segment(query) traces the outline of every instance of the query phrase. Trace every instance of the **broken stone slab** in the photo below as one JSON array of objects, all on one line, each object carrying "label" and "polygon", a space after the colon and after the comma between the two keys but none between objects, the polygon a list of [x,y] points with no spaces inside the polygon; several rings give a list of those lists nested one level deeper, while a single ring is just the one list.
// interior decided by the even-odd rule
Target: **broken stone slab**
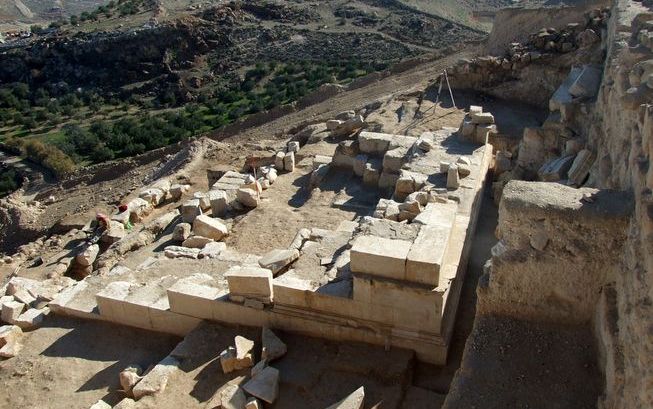
[{"label": "broken stone slab", "polygon": [[173,201],[178,201],[182,197],[184,193],[188,192],[190,188],[190,185],[180,184],[173,184],[170,189],[170,194]]},{"label": "broken stone slab", "polygon": [[40,309],[34,308],[29,309],[23,313],[15,320],[14,324],[18,326],[24,330],[32,330],[40,327],[46,317],[50,311],[48,307],[45,307]]},{"label": "broken stone slab", "polygon": [[184,202],[181,208],[181,213],[183,222],[188,223],[193,223],[196,217],[202,215],[203,213],[200,205],[200,201],[197,199],[191,199],[185,202]]},{"label": "broken stone slab", "polygon": [[219,356],[221,366],[223,373],[227,374],[232,372],[236,370],[236,349],[230,345],[229,347],[221,352]]},{"label": "broken stone slab", "polygon": [[256,190],[248,188],[239,188],[237,191],[237,200],[243,205],[249,208],[256,208],[260,202],[260,198],[259,194]]},{"label": "broken stone slab", "polygon": [[76,257],[77,263],[83,266],[89,266],[93,264],[98,255],[100,250],[99,245],[93,244],[82,250]]},{"label": "broken stone slab", "polygon": [[394,135],[390,134],[362,131],[358,137],[358,141],[360,152],[367,154],[381,156],[389,149],[390,144],[393,139]]},{"label": "broken stone slab", "polygon": [[175,226],[175,227],[173,231],[172,238],[172,240],[177,241],[183,241],[190,237],[191,231],[191,225],[188,223],[180,223]]},{"label": "broken stone slab", "polygon": [[168,356],[161,361],[149,372],[142,379],[132,390],[134,397],[138,400],[145,396],[164,392],[168,382],[169,377],[178,369],[180,363],[176,359],[170,356]]},{"label": "broken stone slab", "polygon": [[252,358],[254,346],[254,341],[253,341],[241,336],[236,336],[234,339],[234,343],[236,351],[236,358],[239,360],[249,360],[247,367],[253,366]]},{"label": "broken stone slab", "polygon": [[583,68],[579,76],[569,88],[569,92],[573,97],[580,98],[594,98],[598,92],[601,80],[602,72],[600,67],[589,65],[583,66]]},{"label": "broken stone slab", "polygon": [[283,356],[287,353],[287,347],[285,343],[279,339],[273,331],[268,328],[263,327],[262,332],[262,352],[261,356],[263,361],[270,362]]},{"label": "broken stone slab", "polygon": [[36,301],[36,297],[35,297],[27,290],[23,288],[18,288],[13,294],[13,296],[14,300],[24,304],[27,306],[33,305],[32,304]]},{"label": "broken stone slab", "polygon": [[265,269],[271,270],[273,275],[275,275],[299,258],[299,251],[296,249],[289,249],[285,250],[275,249],[263,255],[259,261],[260,266]]},{"label": "broken stone slab", "polygon": [[17,301],[10,301],[2,304],[2,310],[0,316],[2,320],[7,323],[14,324],[16,320],[17,320],[24,310],[26,306],[24,303]]},{"label": "broken stone slab", "polygon": [[268,366],[266,361],[264,358],[251,368],[251,377],[255,377],[257,375],[264,369]]},{"label": "broken stone slab", "polygon": [[201,249],[183,247],[181,246],[167,246],[164,250],[164,255],[168,258],[187,258],[194,259],[198,258]]},{"label": "broken stone slab", "polygon": [[214,218],[204,215],[198,215],[193,222],[193,231],[195,235],[209,238],[218,241],[224,237],[228,235],[229,231],[226,225],[218,219]]},{"label": "broken stone slab", "polygon": [[560,110],[562,106],[570,103],[573,101],[573,97],[569,91],[570,88],[578,78],[582,72],[582,67],[573,67],[565,80],[555,92],[549,101],[549,110],[552,112]]},{"label": "broken stone slab", "polygon": [[301,250],[301,249],[305,242],[309,240],[310,236],[310,230],[306,228],[301,228],[297,233],[294,238],[289,247],[289,249]]},{"label": "broken stone slab", "polygon": [[278,396],[279,384],[279,371],[272,367],[266,367],[256,376],[247,382],[243,387],[243,388],[247,393],[268,403],[271,404],[275,402]]},{"label": "broken stone slab", "polygon": [[334,404],[325,409],[362,409],[363,407],[365,395],[364,391],[364,387],[360,387],[360,388],[353,392],[341,401]]},{"label": "broken stone slab", "polygon": [[0,357],[5,358],[10,358],[16,356],[22,348],[22,342],[23,332],[21,328],[15,325],[6,325],[0,327]]},{"label": "broken stone slab", "polygon": [[418,139],[415,144],[417,148],[424,152],[428,152],[432,150],[435,146],[435,138],[433,132],[424,132]]},{"label": "broken stone slab", "polygon": [[205,245],[201,250],[198,256],[199,259],[206,259],[204,258],[213,259],[217,259],[220,255],[226,248],[226,243],[222,242],[210,242]]},{"label": "broken stone slab", "polygon": [[273,278],[272,271],[268,269],[246,266],[236,266],[229,269],[224,275],[228,283],[230,295],[239,296],[256,299],[268,303],[272,300],[273,294],[272,282]]},{"label": "broken stone slab", "polygon": [[592,151],[584,149],[579,151],[570,168],[568,172],[568,176],[569,184],[575,186],[581,186],[587,177],[596,157]]},{"label": "broken stone slab", "polygon": [[412,243],[408,241],[388,239],[374,236],[360,236],[354,240],[350,255],[350,267],[352,272],[361,273],[403,280],[405,277],[405,266],[407,257]]},{"label": "broken stone slab", "polygon": [[182,244],[183,247],[202,249],[208,244],[215,241],[213,239],[201,236],[194,235],[185,240]]},{"label": "broken stone slab", "polygon": [[482,113],[475,113],[471,114],[471,120],[472,124],[481,125],[490,125],[495,123],[495,121],[494,116],[490,113],[484,112],[480,112]]},{"label": "broken stone slab", "polygon": [[576,155],[567,155],[553,160],[546,163],[538,170],[538,175],[542,181],[550,182],[554,182],[562,180],[567,178],[567,174],[573,163]]}]

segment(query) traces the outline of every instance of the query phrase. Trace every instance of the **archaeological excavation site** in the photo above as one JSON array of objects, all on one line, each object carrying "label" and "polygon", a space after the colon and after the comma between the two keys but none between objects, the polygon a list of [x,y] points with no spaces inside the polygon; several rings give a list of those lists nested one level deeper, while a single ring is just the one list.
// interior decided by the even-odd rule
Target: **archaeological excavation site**
[{"label": "archaeological excavation site", "polygon": [[[23,183],[0,200],[0,408],[394,409],[620,409],[653,408],[653,144],[653,1],[614,0],[573,2],[505,2],[482,14],[485,26],[448,21],[407,5],[427,2],[353,1],[337,27],[349,27],[355,9],[392,7],[448,27],[439,34],[432,24],[402,35],[413,37],[410,56],[345,84],[325,84],[296,101],[248,114],[230,124],[149,151],[80,167],[65,175],[46,175],[47,163],[35,164],[0,141],[2,171],[19,172]],[[313,7],[319,15],[327,3],[296,1],[268,16],[270,1],[252,11],[222,2],[204,6],[201,17],[221,15],[267,30],[284,31],[295,7]],[[366,36],[387,41],[400,35],[387,29],[367,32],[347,46],[362,53],[390,52],[387,45],[364,45]],[[47,55],[67,52],[54,36],[49,51],[29,57],[33,79],[52,74]],[[94,58],[81,45],[70,60],[87,70]],[[108,54],[126,43],[106,39],[94,46]],[[300,44],[311,47],[307,16]],[[165,69],[187,82],[187,78],[170,63]],[[242,40],[234,30],[221,46]],[[0,47],[0,65],[14,54]],[[332,35],[322,22],[314,33]],[[203,40],[204,47],[216,47],[221,40]],[[368,19],[351,26],[371,30]],[[265,32],[270,43],[283,37]],[[155,73],[156,63],[143,67]]]}]

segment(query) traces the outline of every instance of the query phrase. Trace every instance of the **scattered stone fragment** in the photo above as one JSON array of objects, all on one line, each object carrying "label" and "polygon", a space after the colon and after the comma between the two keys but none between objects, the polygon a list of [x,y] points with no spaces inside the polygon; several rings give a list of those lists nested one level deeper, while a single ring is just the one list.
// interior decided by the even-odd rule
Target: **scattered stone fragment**
[{"label": "scattered stone fragment", "polygon": [[195,235],[200,236],[206,237],[214,240],[219,241],[229,233],[227,226],[218,219],[214,218],[204,215],[200,215],[195,218],[193,225],[193,231]]},{"label": "scattered stone fragment", "polygon": [[202,249],[208,244],[215,241],[213,239],[201,236],[194,235],[196,236],[192,236],[185,240],[182,244],[183,247]]},{"label": "scattered stone fragment", "polygon": [[258,192],[252,189],[248,188],[239,188],[237,191],[237,200],[243,205],[249,208],[254,208],[258,206],[260,202],[260,197]]},{"label": "scattered stone fragment", "polygon": [[205,245],[199,253],[198,258],[202,259],[206,258],[210,259],[214,259],[218,258],[221,253],[226,249],[226,243],[222,242],[210,242]]},{"label": "scattered stone fragment", "polygon": [[45,307],[40,309],[35,308],[31,308],[24,312],[16,319],[14,323],[22,329],[25,330],[31,330],[37,328],[41,325],[45,318],[50,312],[49,308]]},{"label": "scattered stone fragment", "polygon": [[132,365],[120,372],[119,377],[120,384],[123,390],[127,395],[132,396],[132,391],[134,387],[142,378],[140,375],[142,374],[142,369],[137,365]]},{"label": "scattered stone fragment", "polygon": [[187,258],[194,259],[198,258],[201,249],[183,247],[181,246],[167,246],[164,250],[164,255],[168,258]]},{"label": "scattered stone fragment", "polygon": [[92,244],[84,249],[83,251],[76,256],[77,263],[83,266],[88,266],[93,264],[99,253],[100,247],[96,244]]},{"label": "scattered stone fragment", "polygon": [[262,409],[263,407],[261,403],[254,397],[250,397],[247,401],[245,407],[245,409]]},{"label": "scattered stone fragment", "polygon": [[236,351],[236,356],[238,360],[245,360],[245,359],[249,360],[249,364],[247,366],[249,367],[253,365],[252,358],[252,354],[254,346],[254,341],[253,341],[241,336],[236,336],[234,340]]},{"label": "scattered stone fragment", "polygon": [[220,361],[223,373],[227,374],[233,372],[236,368],[236,349],[230,345],[229,347],[221,352],[219,356]]},{"label": "scattered stone fragment", "polygon": [[267,363],[279,358],[283,356],[287,353],[287,348],[286,344],[281,341],[269,328],[263,327],[262,332],[262,352],[261,356],[263,360]]},{"label": "scattered stone fragment", "polygon": [[19,288],[18,290],[14,292],[13,296],[15,301],[25,304],[27,307],[36,301],[36,299],[30,292],[23,288]]},{"label": "scattered stone fragment", "polygon": [[278,396],[279,382],[279,371],[272,367],[265,367],[258,375],[247,382],[243,387],[244,390],[251,395],[264,401],[270,404],[274,403]]},{"label": "scattered stone fragment", "polygon": [[173,184],[170,189],[170,194],[173,201],[178,201],[183,195],[185,193],[190,189],[190,185],[177,184]]},{"label": "scattered stone fragment", "polygon": [[263,268],[271,270],[274,275],[296,260],[299,256],[299,251],[295,249],[291,249],[283,250],[275,249],[263,255],[259,261],[259,265]]},{"label": "scattered stone fragment", "polygon": [[364,387],[360,387],[360,388],[353,392],[343,400],[335,404],[330,406],[325,409],[362,409],[365,395],[364,391]]},{"label": "scattered stone fragment", "polygon": [[183,241],[190,237],[191,231],[191,225],[188,223],[180,223],[175,226],[175,227],[173,231],[172,238],[172,240],[177,241]]},{"label": "scattered stone fragment", "polygon": [[145,396],[163,392],[165,390],[170,375],[178,369],[179,363],[175,358],[168,356],[160,362],[137,383],[133,390],[134,397],[138,400]]},{"label": "scattered stone fragment", "polygon": [[21,342],[23,335],[21,328],[15,325],[6,325],[0,327],[0,357],[5,358],[10,358],[16,356],[22,348],[22,344]]},{"label": "scattered stone fragment", "polygon": [[300,143],[297,141],[290,141],[289,143],[288,141],[287,148],[288,152],[292,152],[294,153],[299,152],[300,148]]}]

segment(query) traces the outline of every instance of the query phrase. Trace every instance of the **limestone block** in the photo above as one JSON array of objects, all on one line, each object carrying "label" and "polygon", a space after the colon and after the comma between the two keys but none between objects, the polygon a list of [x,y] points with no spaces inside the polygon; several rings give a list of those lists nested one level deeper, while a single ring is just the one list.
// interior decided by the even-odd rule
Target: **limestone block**
[{"label": "limestone block", "polygon": [[25,304],[27,308],[36,301],[36,297],[35,297],[27,290],[23,288],[19,288],[13,293],[13,297],[15,301]]},{"label": "limestone block", "polygon": [[227,374],[237,370],[237,364],[236,349],[230,345],[229,347],[221,352],[219,356],[221,366],[223,373]]},{"label": "limestone block", "polygon": [[229,288],[230,294],[252,298],[260,300],[264,302],[269,302],[273,297],[272,280],[273,278],[272,271],[268,269],[253,267],[241,267],[237,266],[229,269],[224,276],[227,280]]},{"label": "limestone block", "polygon": [[355,175],[359,177],[363,176],[368,159],[368,156],[364,154],[359,154],[354,158],[353,165],[353,170]]},{"label": "limestone block", "polygon": [[275,167],[278,171],[280,171],[284,170],[284,165],[285,153],[283,152],[277,152],[275,155],[274,159],[274,163]]},{"label": "limestone block", "polygon": [[449,166],[447,173],[447,189],[453,190],[457,189],[460,185],[459,179],[458,166],[453,164]]},{"label": "limestone block", "polygon": [[244,391],[235,383],[229,382],[229,383],[220,388],[208,404],[207,403],[206,409],[244,409],[247,401]]},{"label": "limestone block", "polygon": [[193,198],[199,200],[200,207],[204,213],[206,211],[211,207],[210,203],[210,199],[208,193],[202,192],[196,192],[193,194]]},{"label": "limestone block", "polygon": [[378,185],[381,173],[381,164],[377,161],[373,160],[365,163],[365,168],[363,172],[363,180],[364,184],[371,186],[377,187]]},{"label": "limestone block", "polygon": [[279,272],[285,268],[290,264],[299,258],[299,251],[296,249],[291,249],[283,250],[275,249],[263,255],[259,261],[260,266],[265,269],[271,270],[273,275],[275,275]]},{"label": "limestone block", "polygon": [[244,367],[249,367],[253,366],[253,359],[254,341],[253,341],[241,336],[236,336],[234,340],[236,353],[236,360],[240,361],[240,365],[247,365]]},{"label": "limestone block", "polygon": [[334,130],[344,123],[344,121],[335,119],[331,120],[328,120],[326,123],[327,130],[333,131]]},{"label": "limestone block", "polygon": [[266,174],[265,172],[265,177],[267,181],[271,184],[274,184],[277,178],[278,178],[278,174],[276,169],[272,168]]},{"label": "limestone block", "polygon": [[133,395],[138,400],[145,396],[164,392],[168,382],[169,377],[178,369],[179,363],[175,358],[168,356],[160,362],[149,372],[142,379],[133,389]]},{"label": "limestone block", "polygon": [[1,314],[0,314],[2,321],[12,324],[17,320],[27,305],[18,301],[10,301],[3,304]]},{"label": "limestone block", "polygon": [[393,135],[389,134],[372,132],[368,132],[362,131],[358,138],[360,152],[372,155],[382,155],[388,150],[390,143],[393,139]]},{"label": "limestone block", "polygon": [[490,113],[473,113],[475,114],[471,114],[471,120],[472,124],[481,125],[487,125],[494,124],[495,122],[494,116]]},{"label": "limestone block", "polygon": [[355,131],[362,128],[366,125],[364,120],[361,115],[356,115],[356,116],[344,122],[334,129],[331,133],[335,136],[344,136],[349,135]]},{"label": "limestone block", "polygon": [[454,202],[439,203],[428,203],[424,209],[413,221],[414,224],[427,225],[435,225],[447,227],[451,230],[455,217],[457,208],[457,204]]},{"label": "limestone block", "polygon": [[93,264],[99,253],[100,247],[96,244],[92,244],[84,249],[83,251],[76,256],[77,263],[83,266],[89,266]]},{"label": "limestone block", "polygon": [[283,164],[283,169],[288,172],[293,172],[295,168],[295,156],[294,152],[287,152],[284,157]]},{"label": "limestone block", "polygon": [[460,127],[459,131],[463,139],[471,141],[475,139],[476,131],[476,124],[472,123],[471,118],[465,117]]},{"label": "limestone block", "polygon": [[415,145],[421,150],[425,152],[428,152],[432,150],[435,146],[435,139],[433,133],[429,132],[424,132],[419,138],[416,142]]},{"label": "limestone block", "polygon": [[583,68],[579,76],[569,88],[569,92],[573,97],[580,98],[591,98],[595,97],[598,91],[601,80],[602,71],[600,67],[589,65],[583,66]]},{"label": "limestone block", "polygon": [[218,258],[222,252],[226,249],[226,244],[222,242],[210,242],[205,245],[199,253],[198,258],[203,259],[205,258],[214,259]]},{"label": "limestone block", "polygon": [[361,386],[360,388],[353,392],[341,401],[334,404],[325,409],[363,409],[364,399],[365,398],[364,387]]},{"label": "limestone block", "polygon": [[151,185],[151,188],[158,189],[165,193],[166,194],[170,191],[171,187],[171,183],[169,179],[165,178],[158,180]]},{"label": "limestone block", "polygon": [[394,149],[393,149],[386,152],[383,158],[383,170],[392,173],[398,173],[401,169],[405,162],[408,149],[404,147],[399,147]]},{"label": "limestone block", "polygon": [[407,150],[407,151],[413,148],[417,142],[418,138],[412,136],[400,135],[393,135],[388,146],[388,150],[393,150],[399,148],[403,148]]},{"label": "limestone block", "polygon": [[279,371],[272,367],[266,367],[256,376],[247,382],[242,388],[249,394],[270,404],[274,403],[278,396],[279,382]]},{"label": "limestone block", "polygon": [[175,226],[175,227],[173,231],[172,238],[172,240],[177,241],[183,241],[187,239],[190,235],[191,233],[191,225],[188,223],[180,223]]},{"label": "limestone block", "polygon": [[483,107],[481,106],[470,105],[469,109],[469,113],[470,115],[483,113]]},{"label": "limestone block", "polygon": [[200,205],[200,201],[197,199],[191,199],[183,203],[181,209],[181,213],[183,222],[188,223],[193,223],[196,217],[202,215],[203,213]]},{"label": "limestone block", "polygon": [[109,223],[109,227],[105,230],[100,239],[104,243],[112,244],[122,239],[126,235],[125,228],[123,224],[112,220]]},{"label": "limestone block", "polygon": [[475,132],[473,140],[476,143],[480,144],[484,144],[489,143],[491,135],[496,134],[497,130],[496,125],[492,124],[493,125],[476,125]]},{"label": "limestone block", "polygon": [[406,280],[431,285],[435,287],[439,284],[439,272],[443,262],[444,256],[447,250],[451,228],[435,225],[422,227],[407,256],[406,269]]},{"label": "limestone block", "polygon": [[183,247],[184,246],[167,246],[164,250],[164,255],[168,258],[185,258],[196,259],[199,255],[200,249]]},{"label": "limestone block", "polygon": [[89,409],[112,409],[112,406],[102,400],[98,400],[97,402],[92,405]]},{"label": "limestone block", "polygon": [[333,159],[331,156],[320,155],[316,155],[313,159],[313,165],[312,165],[314,170],[318,168],[323,165],[330,165]]},{"label": "limestone block", "polygon": [[229,233],[227,226],[218,219],[214,218],[204,215],[200,215],[195,218],[193,225],[193,231],[195,235],[206,237],[214,240],[219,241]]},{"label": "limestone block", "polygon": [[554,182],[568,178],[567,177],[567,173],[571,167],[574,161],[576,155],[567,155],[553,160],[546,163],[540,168],[538,172],[538,176],[544,181],[550,182]]},{"label": "limestone block", "polygon": [[293,153],[299,152],[300,148],[300,143],[297,141],[291,141],[287,143],[287,148],[288,152],[295,152]]},{"label": "limestone block", "polygon": [[498,151],[495,158],[494,167],[494,174],[496,178],[503,173],[512,169],[512,154],[507,151]]},{"label": "limestone block", "polygon": [[170,189],[170,194],[173,201],[178,201],[183,195],[185,193],[190,189],[190,185],[182,184],[173,184]]},{"label": "limestone block", "polygon": [[257,207],[260,203],[260,198],[259,193],[255,190],[248,188],[241,188],[237,190],[237,199],[240,203],[249,208],[253,208]]},{"label": "limestone block", "polygon": [[130,221],[137,223],[141,221],[152,212],[153,208],[151,203],[143,199],[139,198],[132,199],[127,205],[127,211],[130,215]]},{"label": "limestone block", "polygon": [[266,362],[270,362],[283,356],[287,353],[287,348],[286,344],[282,341],[268,328],[264,327],[262,330],[262,351],[261,358]]},{"label": "limestone block", "polygon": [[42,323],[51,310],[47,307],[41,309],[31,308],[23,313],[16,319],[14,323],[22,329],[25,330],[31,330],[39,327]]},{"label": "limestone block", "polygon": [[565,80],[555,92],[549,101],[549,110],[552,112],[561,110],[562,105],[570,104],[573,100],[573,97],[569,91],[570,88],[578,78],[582,72],[582,68],[578,67],[575,67],[571,69],[569,76]]},{"label": "limestone block", "polygon": [[227,194],[224,190],[211,190],[208,194],[213,217],[221,217],[225,215],[229,208],[229,202]]},{"label": "limestone block", "polygon": [[138,406],[137,405],[136,401],[130,398],[123,398],[120,402],[113,407],[113,409],[134,409]]},{"label": "limestone block", "polygon": [[350,267],[352,272],[359,273],[363,273],[390,278],[405,280],[405,266],[407,257],[412,243],[408,241],[388,239],[374,236],[359,236],[353,243],[350,255]]},{"label": "limestone block", "polygon": [[20,327],[13,325],[7,325],[3,326],[0,326],[0,357],[5,358],[10,358],[15,356],[19,353],[23,346],[22,343],[23,332]]},{"label": "limestone block", "polygon": [[574,160],[568,172],[569,185],[579,186],[582,185],[586,178],[594,162],[596,157],[593,152],[586,149],[582,149],[578,154]]},{"label": "limestone block", "polygon": [[390,173],[384,169],[381,173],[379,177],[378,186],[381,189],[390,189],[390,188],[394,189],[397,182],[399,178],[399,173]]},{"label": "limestone block", "polygon": [[183,247],[202,249],[208,244],[215,241],[213,239],[201,236],[194,235],[185,240],[182,244]]}]

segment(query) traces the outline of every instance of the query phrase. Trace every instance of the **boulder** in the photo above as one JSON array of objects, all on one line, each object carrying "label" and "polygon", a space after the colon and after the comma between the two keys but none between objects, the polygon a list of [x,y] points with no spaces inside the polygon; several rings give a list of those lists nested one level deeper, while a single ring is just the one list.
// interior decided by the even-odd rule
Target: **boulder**
[{"label": "boulder", "polygon": [[299,256],[299,251],[295,249],[289,249],[283,250],[275,249],[263,255],[259,261],[259,264],[262,268],[271,270],[274,275],[296,260]]},{"label": "boulder", "polygon": [[265,178],[271,183],[269,184],[274,184],[278,176],[277,170],[275,169],[270,169],[266,174],[265,172]]},{"label": "boulder", "polygon": [[349,111],[344,111],[339,113],[335,116],[335,120],[346,121],[355,118],[356,114],[354,110],[347,110]]},{"label": "boulder", "polygon": [[213,239],[201,236],[195,235],[194,235],[185,240],[182,244],[183,247],[202,249],[208,244],[215,241]]},{"label": "boulder", "polygon": [[281,341],[269,328],[263,327],[262,332],[262,352],[261,356],[262,360],[266,362],[270,362],[283,356],[287,353],[287,348],[286,344]]},{"label": "boulder", "polygon": [[247,393],[268,403],[271,404],[275,402],[278,396],[279,384],[279,371],[272,367],[267,367],[261,371],[261,372],[246,383],[243,388]]},{"label": "boulder", "polygon": [[183,241],[190,237],[191,231],[191,225],[188,223],[178,223],[174,228],[172,236],[172,240],[177,241]]},{"label": "boulder", "polygon": [[249,208],[253,208],[257,207],[260,203],[260,198],[259,193],[255,190],[248,188],[239,188],[236,193],[237,200],[243,205]]},{"label": "boulder", "polygon": [[23,332],[20,327],[13,325],[6,325],[0,327],[0,357],[5,358],[10,358],[15,356],[19,353],[22,348],[22,344],[21,341],[23,336]]},{"label": "boulder", "polygon": [[194,234],[198,236],[202,236],[208,238],[218,241],[224,237],[228,235],[229,231],[227,227],[224,223],[218,219],[214,218],[205,215],[201,215],[196,217],[193,223],[193,230]]},{"label": "boulder", "polygon": [[181,208],[181,213],[183,222],[188,223],[193,223],[196,217],[203,214],[200,203],[199,199],[191,199],[185,202],[184,202]]},{"label": "boulder", "polygon": [[[237,370],[248,368],[253,366],[253,355],[251,351],[253,348],[253,341],[251,347],[247,353],[244,352],[247,348],[249,344],[247,339],[240,337],[243,340],[239,340],[236,336],[236,347],[231,346],[221,352],[220,357],[220,362],[224,373],[227,374]],[[239,358],[238,342],[245,343],[241,348],[241,354]]]}]

